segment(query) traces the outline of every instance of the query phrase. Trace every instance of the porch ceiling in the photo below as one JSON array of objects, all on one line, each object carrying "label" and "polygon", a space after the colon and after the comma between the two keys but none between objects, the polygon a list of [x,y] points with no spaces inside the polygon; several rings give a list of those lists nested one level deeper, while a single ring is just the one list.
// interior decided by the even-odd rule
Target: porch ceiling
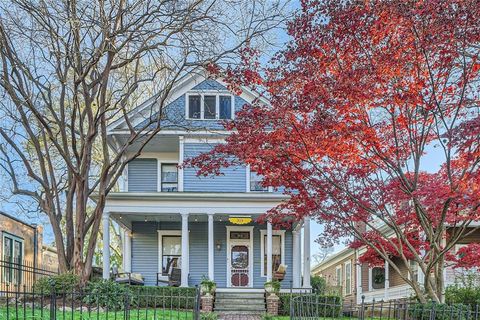
[{"label": "porch ceiling", "polygon": [[[156,214],[150,213],[146,214],[126,213],[111,213],[110,217],[115,221],[121,225],[122,225],[130,230],[133,222],[149,222],[153,223],[168,222],[181,222],[181,215],[173,213],[171,214]],[[190,214],[188,219],[190,223],[201,222],[208,222],[208,214]],[[214,221],[220,222],[225,221],[232,215],[228,214],[214,214]],[[257,214],[255,215],[246,215],[251,217],[254,219],[261,215]]]}]

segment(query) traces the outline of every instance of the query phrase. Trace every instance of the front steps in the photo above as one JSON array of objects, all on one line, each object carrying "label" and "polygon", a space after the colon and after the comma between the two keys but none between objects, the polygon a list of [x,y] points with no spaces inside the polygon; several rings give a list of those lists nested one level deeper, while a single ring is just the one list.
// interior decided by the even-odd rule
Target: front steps
[{"label": "front steps", "polygon": [[239,292],[216,292],[215,299],[214,311],[221,313],[251,314],[264,314],[266,311],[264,293],[262,292]]}]

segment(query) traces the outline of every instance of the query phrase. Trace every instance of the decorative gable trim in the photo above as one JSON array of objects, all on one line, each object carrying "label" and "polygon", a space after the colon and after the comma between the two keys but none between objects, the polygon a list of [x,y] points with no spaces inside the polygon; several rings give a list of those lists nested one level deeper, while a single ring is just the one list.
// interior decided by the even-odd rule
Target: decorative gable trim
[{"label": "decorative gable trim", "polygon": [[[179,79],[176,85],[171,89],[170,93],[165,102],[165,106],[171,103],[183,95],[192,90],[198,85],[207,79],[213,79],[226,88],[228,85],[222,77],[216,78],[209,77],[206,70],[193,70]],[[160,94],[156,94],[127,113],[131,120],[133,128],[135,127],[157,112],[156,107]],[[238,96],[250,103],[257,99],[264,104],[269,105],[269,101],[253,90],[242,85],[240,88],[242,92]],[[125,129],[129,130],[123,117],[120,117],[107,127],[107,131],[109,135],[122,132],[125,133]],[[224,89],[222,90],[218,90],[218,92],[225,92],[229,90]],[[197,91],[203,91],[205,90],[198,89]]]}]

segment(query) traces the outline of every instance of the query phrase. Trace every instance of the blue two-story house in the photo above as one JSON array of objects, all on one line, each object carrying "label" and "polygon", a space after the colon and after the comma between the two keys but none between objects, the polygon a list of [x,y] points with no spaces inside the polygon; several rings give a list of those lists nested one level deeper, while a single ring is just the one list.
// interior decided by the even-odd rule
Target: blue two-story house
[{"label": "blue two-story house", "polygon": [[[129,163],[119,182],[119,192],[109,193],[104,214],[104,244],[109,244],[108,219],[114,219],[123,229],[123,266],[126,272],[139,273],[144,277],[146,285],[155,285],[167,279],[173,268],[181,269],[181,286],[198,285],[204,276],[214,280],[219,288],[229,290],[242,288],[263,289],[264,283],[270,280],[281,263],[287,267],[285,278],[282,282],[282,288],[289,288],[292,280],[293,288],[310,288],[310,221],[306,219],[296,224],[289,230],[275,230],[270,223],[260,224],[256,222],[257,218],[287,198],[286,194],[260,185],[261,177],[250,171],[248,166],[226,167],[221,176],[209,177],[197,177],[195,169],[177,167],[186,159],[207,151],[214,145],[222,142],[227,133],[219,122],[224,119],[233,119],[238,110],[258,97],[256,93],[248,88],[243,88],[240,95],[232,94],[222,80],[208,78],[204,72],[195,72],[183,77],[172,90],[165,108],[162,129],[142,151],[141,155]],[[153,98],[134,110],[133,123],[137,128],[142,126],[147,116],[156,116],[158,109]],[[109,127],[110,146],[115,146],[129,135],[126,124],[118,120]],[[104,245],[104,278],[108,277],[111,268],[109,246]],[[132,146],[131,152],[138,151]]]}]

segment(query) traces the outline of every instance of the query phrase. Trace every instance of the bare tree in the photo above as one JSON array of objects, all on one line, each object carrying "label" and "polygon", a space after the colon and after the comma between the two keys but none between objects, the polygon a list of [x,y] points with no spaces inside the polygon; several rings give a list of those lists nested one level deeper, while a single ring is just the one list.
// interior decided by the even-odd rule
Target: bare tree
[{"label": "bare tree", "polygon": [[[55,1],[7,0],[0,3],[0,83],[2,124],[0,128],[0,166],[11,182],[13,194],[33,199],[41,211],[47,215],[52,225],[61,271],[73,270],[85,282],[91,273],[93,256],[107,194],[113,189],[126,164],[139,155],[143,148],[161,128],[160,120],[171,90],[181,76],[199,67],[235,61],[237,51],[247,44],[261,49],[270,44],[268,31],[281,23],[285,4],[279,1],[259,0],[240,1],[230,0],[114,0],[105,1],[61,0]],[[148,115],[140,128],[134,126],[128,113],[139,101],[154,94],[155,117]],[[107,140],[107,125],[120,116],[128,125],[129,138],[115,146],[109,146]],[[126,150],[135,144],[136,154],[127,154]]]}]

